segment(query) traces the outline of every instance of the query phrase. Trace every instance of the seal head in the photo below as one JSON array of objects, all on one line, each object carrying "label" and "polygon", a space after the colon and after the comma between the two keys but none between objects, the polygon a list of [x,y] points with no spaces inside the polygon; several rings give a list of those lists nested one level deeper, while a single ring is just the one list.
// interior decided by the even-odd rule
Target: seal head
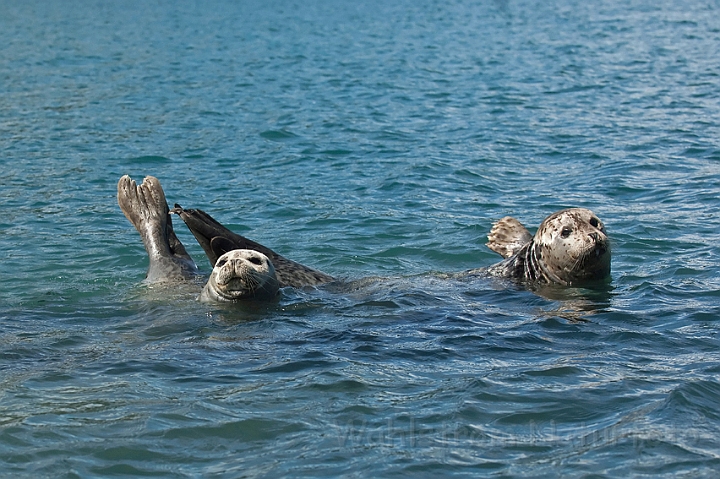
[{"label": "seal head", "polygon": [[610,242],[603,223],[592,211],[582,208],[571,208],[554,213],[546,218],[532,237],[519,221],[509,217],[504,218],[495,225],[489,236],[488,246],[507,258],[503,261],[488,268],[487,272],[493,275],[532,282],[551,283],[569,286],[604,280],[609,277],[611,269],[611,253]]},{"label": "seal head", "polygon": [[249,299],[268,300],[277,297],[279,290],[279,285],[274,266],[267,256],[257,251],[246,249],[237,249],[226,253],[219,257],[214,267],[209,279],[200,295],[200,301],[227,301],[232,302]]}]

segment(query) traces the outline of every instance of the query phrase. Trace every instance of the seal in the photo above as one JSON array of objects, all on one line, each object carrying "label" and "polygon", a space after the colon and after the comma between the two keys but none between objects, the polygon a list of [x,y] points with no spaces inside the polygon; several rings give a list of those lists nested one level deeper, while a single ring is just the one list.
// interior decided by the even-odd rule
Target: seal
[{"label": "seal", "polygon": [[145,281],[151,283],[191,279],[199,274],[198,270],[196,265],[174,232],[170,215],[164,192],[157,178],[148,175],[140,186],[126,174],[119,181],[117,187],[117,199],[121,210],[130,222],[140,234],[149,258],[149,266]]},{"label": "seal", "polygon": [[[200,275],[196,265],[174,232],[170,215],[164,192],[157,178],[148,175],[140,185],[126,175],[118,181],[117,192],[118,204],[125,215],[140,234],[149,258],[149,266],[145,281],[149,283],[176,283],[180,281],[194,279]],[[199,297],[203,301],[236,301],[248,299],[267,300],[277,297],[279,293],[278,283],[273,264],[267,256],[260,252],[246,249],[240,249],[227,252],[220,257]]]},{"label": "seal", "polygon": [[208,280],[199,297],[200,301],[229,301],[234,302],[247,299],[270,300],[279,295],[279,285],[273,264],[267,256],[257,251],[246,249],[237,249],[228,252],[219,257]]},{"label": "seal", "polygon": [[286,258],[267,247],[261,244],[233,232],[218,222],[207,213],[199,209],[185,209],[176,203],[170,212],[180,216],[205,252],[212,266],[214,266],[220,257],[227,252],[237,249],[248,249],[257,251],[268,257],[274,266],[280,287],[291,287],[300,288],[308,286],[315,286],[336,281],[334,277]]},{"label": "seal", "polygon": [[488,236],[488,247],[506,259],[488,268],[472,270],[468,273],[483,273],[525,282],[556,284],[567,286],[576,286],[606,280],[611,274],[611,248],[604,224],[592,211],[584,208],[570,208],[553,213],[543,220],[534,236],[515,218],[506,217],[496,222]]}]

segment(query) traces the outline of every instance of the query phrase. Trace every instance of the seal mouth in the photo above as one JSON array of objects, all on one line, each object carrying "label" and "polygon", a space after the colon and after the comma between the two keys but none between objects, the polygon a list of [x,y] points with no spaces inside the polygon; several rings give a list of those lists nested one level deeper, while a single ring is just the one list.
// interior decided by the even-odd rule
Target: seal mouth
[{"label": "seal mouth", "polygon": [[584,254],[580,256],[577,266],[587,267],[591,264],[596,263],[601,263],[606,261],[606,256],[610,250],[609,246],[605,243],[597,243],[594,248],[591,249]]},{"label": "seal mouth", "polygon": [[257,284],[249,278],[243,277],[233,277],[221,282],[217,281],[217,292],[224,297],[228,299],[241,299],[241,298],[253,296],[256,288]]},{"label": "seal mouth", "polygon": [[610,250],[610,245],[606,242],[598,242],[595,246],[584,255],[574,264],[573,269],[582,279],[589,280],[595,280],[607,277],[610,273],[610,260],[609,256]]},{"label": "seal mouth", "polygon": [[217,281],[217,284],[225,289],[231,290],[242,289],[247,289],[250,285],[241,277],[229,277],[225,278],[222,278]]}]

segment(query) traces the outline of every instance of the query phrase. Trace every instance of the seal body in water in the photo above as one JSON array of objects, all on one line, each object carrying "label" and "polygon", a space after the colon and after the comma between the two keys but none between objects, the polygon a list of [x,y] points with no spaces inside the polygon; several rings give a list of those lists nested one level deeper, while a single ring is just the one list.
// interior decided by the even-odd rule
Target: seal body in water
[{"label": "seal body in water", "polygon": [[196,238],[208,257],[210,263],[214,266],[220,257],[224,254],[235,249],[248,249],[261,252],[268,257],[274,266],[280,287],[296,287],[314,286],[335,281],[334,277],[286,258],[267,247],[233,232],[225,227],[203,211],[198,209],[185,209],[176,204],[171,212],[179,215]]},{"label": "seal body in water", "polygon": [[[192,279],[199,276],[199,272],[194,262],[174,232],[164,192],[157,178],[150,176],[146,177],[141,185],[137,185],[129,176],[125,175],[119,180],[117,190],[118,204],[125,215],[140,234],[149,258],[149,267],[145,282],[153,283],[172,282]],[[273,265],[269,258],[261,252],[245,249],[239,249],[225,253],[215,266],[211,275],[200,296],[200,300],[233,301],[247,299],[272,299],[278,295],[279,288]]]},{"label": "seal body in water", "polygon": [[487,268],[472,270],[467,273],[481,273],[527,282],[575,286],[607,279],[610,275],[611,267],[611,253],[610,242],[603,223],[592,211],[582,208],[572,208],[556,212],[546,218],[533,236],[518,220],[510,217],[501,218],[493,227],[488,237],[488,247],[507,259]]}]

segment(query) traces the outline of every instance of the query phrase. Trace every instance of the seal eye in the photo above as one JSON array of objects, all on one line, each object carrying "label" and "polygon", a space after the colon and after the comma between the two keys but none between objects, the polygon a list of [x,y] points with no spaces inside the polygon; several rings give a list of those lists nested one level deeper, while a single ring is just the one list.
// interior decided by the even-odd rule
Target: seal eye
[{"label": "seal eye", "polygon": [[256,265],[261,265],[262,263],[261,259],[258,257],[252,256],[254,257],[249,258],[249,260],[248,261]]},{"label": "seal eye", "polygon": [[572,229],[569,227],[564,227],[561,232],[561,236],[562,238],[566,238],[569,237],[572,232]]},{"label": "seal eye", "polygon": [[599,220],[596,218],[594,217],[590,219],[590,223],[592,227],[598,228],[599,226]]},{"label": "seal eye", "polygon": [[223,267],[227,262],[227,260],[225,259],[220,259],[216,262],[215,267],[218,268]]}]

